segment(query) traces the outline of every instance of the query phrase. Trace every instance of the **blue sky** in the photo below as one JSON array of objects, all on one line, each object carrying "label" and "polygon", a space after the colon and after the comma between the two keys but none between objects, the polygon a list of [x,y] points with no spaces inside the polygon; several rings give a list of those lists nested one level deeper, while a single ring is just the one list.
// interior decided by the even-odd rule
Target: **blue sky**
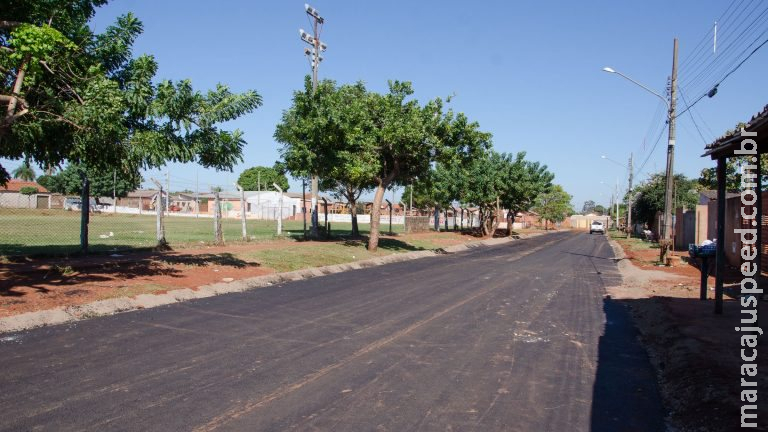
[{"label": "blue sky", "polygon": [[[666,132],[648,158],[660,128],[660,100],[621,78],[601,71],[608,65],[663,93],[671,67],[673,37],[680,38],[680,80],[685,85],[702,66],[714,61],[709,37],[700,64],[689,60],[694,49],[728,7],[731,1],[591,1],[382,2],[323,0],[310,3],[327,19],[321,38],[329,45],[319,76],[343,83],[364,80],[372,90],[385,91],[387,79],[412,80],[419,100],[456,94],[452,104],[494,135],[494,147],[501,152],[526,151],[530,159],[545,162],[570,194],[577,211],[587,198],[606,204],[617,179],[625,186],[627,170],[600,158],[602,154],[624,163],[633,151],[637,166],[649,158],[638,179],[665,168]],[[245,131],[245,161],[231,173],[210,171],[192,166],[170,165],[172,189],[194,188],[196,177],[203,191],[216,184],[229,188],[243,169],[256,165],[271,165],[280,155],[272,136],[282,111],[289,106],[292,91],[300,87],[309,69],[297,28],[309,28],[302,1],[158,1],[116,0],[98,11],[92,26],[100,32],[118,16],[132,10],[143,22],[146,30],[135,45],[135,54],[152,53],[160,63],[158,78],[191,79],[197,89],[205,90],[222,81],[237,91],[255,89],[264,97],[264,107],[226,126]],[[701,157],[704,145],[740,121],[747,120],[768,102],[768,86],[758,80],[768,65],[768,48],[763,48],[722,84],[717,95],[696,105],[694,114],[704,138],[700,136],[687,113],[679,119],[675,171],[696,177],[701,169],[713,163]],[[762,2],[735,1],[734,14],[719,28],[719,55],[735,54],[767,27]],[[682,89],[689,101],[706,89],[691,83]],[[740,31],[755,18],[757,27],[739,39]],[[145,177],[166,175],[155,170]],[[294,181],[290,190],[301,190]]]}]

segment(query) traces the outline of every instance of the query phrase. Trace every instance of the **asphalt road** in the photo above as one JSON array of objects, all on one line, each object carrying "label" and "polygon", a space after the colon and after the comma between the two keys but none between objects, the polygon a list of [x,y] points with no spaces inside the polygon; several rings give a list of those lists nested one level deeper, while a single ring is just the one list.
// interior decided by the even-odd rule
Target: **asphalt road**
[{"label": "asphalt road", "polygon": [[125,430],[129,431],[224,430],[261,431],[308,430],[333,431],[663,431],[663,414],[653,374],[623,306],[604,299],[604,287],[621,281],[605,236],[564,232],[464,252],[359,270],[260,289],[8,335],[0,335],[0,413],[0,430]]}]

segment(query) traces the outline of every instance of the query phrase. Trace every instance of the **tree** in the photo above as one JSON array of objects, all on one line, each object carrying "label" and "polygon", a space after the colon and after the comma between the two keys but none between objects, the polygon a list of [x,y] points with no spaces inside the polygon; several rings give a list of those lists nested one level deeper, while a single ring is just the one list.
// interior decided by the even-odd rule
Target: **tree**
[{"label": "tree", "polygon": [[27,181],[35,181],[35,174],[34,169],[30,165],[28,160],[25,160],[25,162],[14,170],[12,173],[15,178]]},{"label": "tree", "polygon": [[507,169],[504,174],[502,192],[500,198],[501,207],[508,209],[507,218],[507,234],[512,236],[512,227],[515,215],[521,211],[528,210],[534,205],[536,197],[549,190],[554,179],[554,174],[548,171],[547,166],[539,163],[525,160],[526,152],[519,152],[513,159],[510,155],[507,160]]},{"label": "tree", "polygon": [[[633,202],[633,220],[639,223],[653,223],[657,212],[663,212],[666,186],[666,182],[664,173],[656,173],[652,177],[646,181],[636,186],[633,190],[632,196],[638,196]],[[697,181],[689,179],[681,174],[674,175],[674,191],[675,207],[683,206],[688,209],[693,209],[698,202],[698,193],[700,186]]]},{"label": "tree", "polygon": [[592,210],[592,212],[601,216],[607,213],[606,208],[602,205],[595,205]]},{"label": "tree", "polygon": [[571,202],[572,197],[559,185],[553,185],[549,191],[539,196],[536,201],[535,209],[539,214],[541,218],[545,220],[545,230],[547,227],[548,222],[558,223],[563,221],[568,216],[573,213]]},{"label": "tree", "polygon": [[[46,167],[60,166],[65,162],[85,164],[89,169],[136,171],[142,168],[159,167],[170,161],[199,163],[206,167],[229,169],[242,159],[243,140],[241,131],[221,131],[217,124],[237,118],[261,106],[261,97],[253,90],[237,95],[221,84],[206,93],[195,92],[189,81],[155,81],[157,65],[152,56],[132,57],[132,45],[142,31],[142,23],[130,13],[121,17],[101,35],[93,34],[87,25],[97,6],[105,4],[106,0],[31,0],[4,5],[4,20],[0,22],[0,107],[0,157],[12,159],[26,158]],[[0,185],[10,177],[4,167],[0,166]]]},{"label": "tree", "polygon": [[405,100],[414,93],[409,82],[390,81],[388,94],[369,92],[362,83],[337,87],[333,81],[322,80],[313,93],[310,80],[306,78],[304,91],[294,92],[293,105],[283,113],[282,121],[276,128],[275,139],[283,145],[281,152],[288,170],[296,177],[318,176],[339,185],[348,185],[350,190],[374,189],[368,250],[375,251],[378,245],[381,206],[385,191],[394,185],[405,185],[429,172],[431,162],[465,158],[478,148],[489,145],[491,135],[478,131],[477,123],[470,123],[463,114],[454,115],[451,111],[443,112],[443,101],[437,98],[423,106],[414,100]]},{"label": "tree", "polygon": [[[741,189],[741,166],[754,165],[745,155],[741,157],[736,157],[728,158],[726,164],[726,190],[730,192],[739,192]],[[711,168],[706,168],[701,170],[698,182],[702,189],[717,190],[717,170],[715,166]],[[762,154],[760,157],[761,179],[764,185],[768,180],[768,155]]]},{"label": "tree", "polygon": [[322,80],[313,92],[311,79],[306,77],[303,91],[294,92],[292,107],[284,112],[281,123],[276,126],[275,139],[282,144],[281,154],[287,171],[295,177],[307,178],[315,174],[320,178],[320,190],[328,191],[338,198],[344,198],[349,206],[352,219],[352,236],[359,236],[357,217],[358,208],[357,201],[363,192],[373,187],[369,174],[374,168],[370,156],[370,148],[373,144],[369,133],[371,120],[367,113],[367,91],[362,83],[338,86],[331,80]]},{"label": "tree", "polygon": [[287,177],[277,169],[281,168],[270,167],[258,166],[246,169],[240,175],[238,179],[238,183],[243,189],[248,191],[265,190],[273,188],[272,184],[275,183],[283,189],[283,191],[288,191],[289,186]]},{"label": "tree", "polygon": [[585,215],[588,214],[595,212],[596,206],[594,201],[592,200],[588,200],[584,202],[581,213]]},{"label": "tree", "polygon": [[112,197],[114,192],[116,197],[124,197],[130,192],[136,189],[140,186],[142,179],[141,175],[137,172],[127,173],[119,170],[105,171],[95,168],[88,168],[83,165],[74,163],[70,163],[66,168],[46,182],[49,182],[50,187],[46,186],[51,192],[61,193],[67,195],[79,195],[82,190],[82,179],[81,174],[84,172],[90,183],[90,195],[97,197]]}]

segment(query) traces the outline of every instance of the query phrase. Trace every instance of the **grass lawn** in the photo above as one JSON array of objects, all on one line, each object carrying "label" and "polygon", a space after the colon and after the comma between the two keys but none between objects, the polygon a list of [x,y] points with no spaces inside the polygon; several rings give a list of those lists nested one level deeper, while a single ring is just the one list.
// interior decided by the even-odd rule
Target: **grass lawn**
[{"label": "grass lawn", "polygon": [[[80,213],[62,210],[32,209],[0,209],[0,256],[35,255],[40,254],[57,255],[78,252],[80,243]],[[150,248],[156,245],[155,215],[132,215],[105,213],[90,215],[88,243],[92,251],[103,252],[140,248]],[[164,217],[166,239],[173,248],[199,246],[213,242],[213,218],[178,217]],[[277,221],[247,220],[247,234],[254,240],[266,240],[275,238]],[[241,223],[239,219],[223,219],[222,224],[225,243],[241,242]],[[301,238],[303,234],[303,221],[283,221],[283,236]],[[332,235],[336,236],[349,234],[352,224],[332,223]],[[361,224],[361,234],[368,234],[368,226]],[[392,226],[395,232],[401,231],[403,226]],[[381,228],[388,231],[388,225]]]}]

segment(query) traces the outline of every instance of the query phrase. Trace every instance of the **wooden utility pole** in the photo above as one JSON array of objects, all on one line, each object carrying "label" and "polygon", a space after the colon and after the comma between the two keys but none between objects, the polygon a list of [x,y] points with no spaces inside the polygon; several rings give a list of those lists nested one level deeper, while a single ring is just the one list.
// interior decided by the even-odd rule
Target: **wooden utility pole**
[{"label": "wooden utility pole", "polygon": [[662,236],[663,240],[660,250],[660,260],[662,264],[666,263],[667,254],[668,250],[671,245],[673,200],[674,174],[674,168],[675,126],[676,96],[677,88],[677,68],[678,46],[678,41],[675,37],[673,44],[673,56],[672,73],[670,83],[670,97],[668,117],[668,141],[666,171],[666,178],[665,199]]},{"label": "wooden utility pole", "polygon": [[633,155],[634,154],[630,153],[628,168],[629,169],[628,186],[627,211],[627,239],[631,238],[632,230],[633,232],[631,219],[632,215],[632,202],[633,196],[632,192],[633,182]]}]

